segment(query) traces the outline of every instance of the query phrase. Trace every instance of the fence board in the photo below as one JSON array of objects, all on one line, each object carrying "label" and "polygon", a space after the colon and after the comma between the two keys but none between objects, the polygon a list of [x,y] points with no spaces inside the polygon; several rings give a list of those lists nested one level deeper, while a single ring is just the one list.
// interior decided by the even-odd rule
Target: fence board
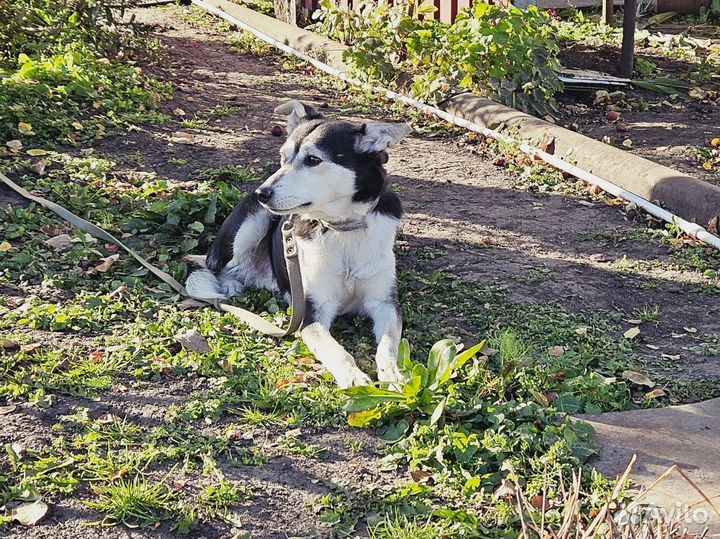
[{"label": "fence board", "polygon": [[[434,5],[437,9],[435,17],[443,22],[448,23],[453,22],[460,11],[471,6],[473,0],[423,0],[424,4]],[[319,6],[319,0],[301,0],[301,9],[302,13],[305,17],[309,17]],[[354,4],[359,3],[355,0],[334,0],[334,3],[344,8],[352,8]]]}]

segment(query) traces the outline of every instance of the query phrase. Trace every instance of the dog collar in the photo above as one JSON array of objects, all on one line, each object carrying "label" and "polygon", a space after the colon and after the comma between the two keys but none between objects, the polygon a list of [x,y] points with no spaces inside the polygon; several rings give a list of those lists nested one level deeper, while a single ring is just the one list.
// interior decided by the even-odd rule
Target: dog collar
[{"label": "dog collar", "polygon": [[367,223],[365,220],[359,221],[342,222],[338,223],[333,223],[323,220],[319,220],[320,224],[325,228],[340,232],[346,232],[358,230],[367,228]]},{"label": "dog collar", "polygon": [[359,230],[368,228],[366,218],[377,206],[380,200],[379,196],[374,202],[367,214],[361,221],[349,221],[333,223],[320,219],[318,220],[325,229],[329,229],[340,232],[346,232]]}]

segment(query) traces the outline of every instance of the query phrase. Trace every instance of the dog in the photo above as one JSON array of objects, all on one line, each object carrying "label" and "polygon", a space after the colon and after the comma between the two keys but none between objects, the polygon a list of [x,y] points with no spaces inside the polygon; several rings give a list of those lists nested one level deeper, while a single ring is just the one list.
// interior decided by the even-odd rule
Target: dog
[{"label": "dog", "polygon": [[209,250],[204,267],[191,273],[185,287],[191,296],[207,300],[225,300],[247,288],[263,288],[289,296],[289,282],[282,252],[276,240],[282,221],[290,219],[294,226],[302,282],[305,292],[305,312],[299,335],[312,353],[334,377],[340,389],[369,384],[371,380],[357,365],[353,357],[331,335],[330,326],[342,314],[365,314],[372,320],[377,344],[376,360],[378,380],[396,386],[404,381],[396,362],[402,330],[402,319],[398,300],[393,246],[403,212],[400,200],[389,188],[384,165],[388,159],[387,149],[399,143],[411,130],[407,124],[370,122],[360,124],[326,119],[310,106],[291,100],[275,108],[275,113],[287,115],[287,138],[280,151],[281,167],[239,204],[225,221]]}]

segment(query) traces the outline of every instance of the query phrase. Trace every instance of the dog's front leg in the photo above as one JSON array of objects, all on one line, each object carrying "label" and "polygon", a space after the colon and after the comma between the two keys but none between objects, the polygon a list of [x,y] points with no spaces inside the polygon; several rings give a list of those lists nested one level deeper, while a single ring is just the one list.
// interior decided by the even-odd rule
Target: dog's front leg
[{"label": "dog's front leg", "polygon": [[369,308],[374,325],[375,338],[378,345],[376,357],[378,380],[382,382],[390,382],[394,384],[401,384],[404,380],[399,370],[397,362],[398,348],[402,331],[402,320],[397,303],[383,302]]},{"label": "dog's front leg", "polygon": [[370,378],[359,369],[354,359],[331,335],[329,329],[336,314],[335,310],[326,305],[325,308],[319,308],[311,307],[311,312],[306,313],[306,320],[311,320],[301,330],[301,336],[305,344],[315,356],[334,377],[339,387],[345,389],[354,386],[366,385],[371,383]]}]

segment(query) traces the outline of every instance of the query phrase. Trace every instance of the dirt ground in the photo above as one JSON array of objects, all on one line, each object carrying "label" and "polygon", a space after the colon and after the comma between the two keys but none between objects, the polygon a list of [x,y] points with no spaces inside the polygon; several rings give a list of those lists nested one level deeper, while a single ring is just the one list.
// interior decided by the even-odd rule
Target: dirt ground
[{"label": "dirt ground", "polygon": [[[561,106],[560,123],[588,136],[624,148],[623,142],[629,139],[633,146],[627,150],[648,159],[716,184],[720,184],[720,172],[716,167],[710,171],[703,169],[702,164],[694,152],[697,147],[710,149],[710,141],[720,135],[720,97],[705,99],[674,99],[662,94],[631,88],[621,90],[626,96],[613,99],[613,103],[595,104],[596,92],[569,92],[560,97]],[[581,43],[564,45],[559,56],[564,67],[587,69],[618,76],[619,49],[607,46],[590,47]],[[663,74],[649,77],[654,78],[668,77],[686,81],[691,64],[688,60],[674,59],[658,54],[657,49],[638,47],[635,58],[652,62],[662,70]],[[717,92],[720,82],[716,74],[710,82],[702,86]],[[606,115],[608,110],[620,111],[620,120],[610,122]]]},{"label": "dirt ground", "polygon": [[[604,204],[566,196],[533,193],[513,188],[519,178],[462,143],[462,137],[430,138],[413,135],[391,153],[388,171],[407,212],[401,238],[409,243],[410,255],[399,258],[400,269],[422,265],[424,270],[448,269],[467,281],[508,286],[512,300],[533,303],[557,302],[571,310],[626,311],[652,304],[662,309],[658,325],[643,327],[644,342],[657,348],[641,347],[640,354],[652,364],[663,354],[680,355],[681,378],[720,381],[719,356],[700,356],[692,351],[693,345],[718,330],[719,299],[697,272],[670,268],[668,249],[653,242],[631,240],[643,225],[625,220],[619,211]],[[166,58],[151,70],[156,77],[174,82],[174,99],[163,106],[169,114],[181,107],[187,116],[222,104],[239,107],[238,112],[213,121],[218,131],[183,129],[177,119],[165,125],[142,127],[126,136],[103,141],[95,150],[123,162],[128,174],[156,173],[184,182],[193,170],[224,165],[253,166],[261,170],[272,170],[282,139],[270,136],[270,126],[282,121],[272,113],[274,107],[290,97],[320,106],[328,115],[349,116],[340,104],[342,95],[316,86],[300,71],[283,71],[277,58],[233,55],[218,34],[193,28],[176,16],[176,9],[142,10],[137,15],[168,48]],[[321,460],[282,456],[261,468],[240,468],[227,478],[263,485],[257,495],[242,510],[243,529],[257,539],[310,535],[316,523],[309,501],[358,485],[390,486],[397,476],[384,473],[378,463],[383,444],[371,434],[355,431],[302,432],[303,438],[330,448],[329,457]],[[76,502],[60,500],[51,518],[34,528],[12,528],[4,537],[31,539],[176,537],[165,525],[154,531],[88,527],[83,524],[98,517]],[[137,421],[153,421],[162,417],[166,408],[203,384],[198,379],[179,377],[161,387],[134,388],[123,394],[112,393],[97,402],[81,401],[96,413],[120,411]],[[81,400],[61,396],[57,405],[45,411],[23,406],[22,412],[4,417],[0,429],[0,443],[19,442],[30,448],[53,440],[52,423]],[[233,538],[228,527],[205,528],[193,532],[193,538]],[[344,443],[349,436],[365,441],[365,451],[351,454]],[[191,133],[193,144],[169,143],[178,132]],[[636,265],[632,272],[618,270],[618,262],[626,259]],[[417,254],[431,248],[438,254],[428,261]],[[547,276],[537,282],[522,279],[533,272]],[[187,159],[187,164],[173,164],[173,159]],[[138,154],[142,159],[124,159]]]}]

